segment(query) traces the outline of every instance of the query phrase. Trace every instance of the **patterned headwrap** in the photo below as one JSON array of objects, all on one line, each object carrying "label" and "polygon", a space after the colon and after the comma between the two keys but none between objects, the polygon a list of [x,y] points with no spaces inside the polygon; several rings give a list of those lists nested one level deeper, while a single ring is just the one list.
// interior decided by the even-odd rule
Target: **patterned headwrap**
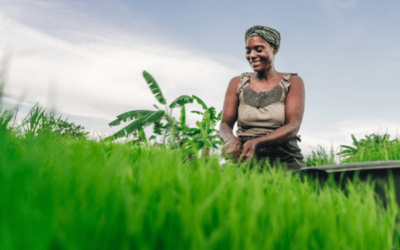
[{"label": "patterned headwrap", "polygon": [[276,30],[267,26],[255,25],[247,30],[245,34],[245,40],[246,42],[248,38],[252,36],[259,36],[271,44],[277,46],[278,49],[280,46],[280,42],[281,38],[280,33]]}]

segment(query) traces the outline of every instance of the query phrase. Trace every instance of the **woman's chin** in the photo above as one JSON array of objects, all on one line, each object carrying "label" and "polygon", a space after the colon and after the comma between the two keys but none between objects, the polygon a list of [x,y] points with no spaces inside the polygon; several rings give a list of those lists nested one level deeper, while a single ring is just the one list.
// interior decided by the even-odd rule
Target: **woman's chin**
[{"label": "woman's chin", "polygon": [[262,67],[258,66],[253,66],[252,69],[253,67],[253,71],[258,72],[263,70]]},{"label": "woman's chin", "polygon": [[267,71],[269,67],[264,64],[260,64],[256,65],[252,65],[252,68],[254,72],[258,72]]}]

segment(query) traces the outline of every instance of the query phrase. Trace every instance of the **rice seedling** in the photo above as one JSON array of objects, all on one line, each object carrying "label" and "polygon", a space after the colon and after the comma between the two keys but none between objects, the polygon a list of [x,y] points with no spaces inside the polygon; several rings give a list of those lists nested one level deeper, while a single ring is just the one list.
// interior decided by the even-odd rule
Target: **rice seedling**
[{"label": "rice seedling", "polygon": [[335,159],[335,154],[333,148],[330,149],[329,153],[328,154],[327,150],[320,145],[317,145],[317,147],[312,149],[311,153],[308,154],[304,156],[304,161],[307,167],[319,166],[326,165],[332,165],[337,164],[336,160]]},{"label": "rice seedling", "polygon": [[149,145],[140,147],[131,143],[117,143],[99,142],[73,137],[59,137],[55,140],[50,134],[44,133],[29,137],[14,137],[3,124],[0,128],[0,199],[4,202],[0,207],[0,249],[7,249],[391,249],[395,246],[397,206],[388,206],[385,210],[374,194],[373,183],[348,182],[344,192],[333,183],[321,187],[313,180],[302,180],[296,175],[274,168],[250,172],[245,165],[235,166],[229,163],[221,166],[215,157],[189,159],[182,149],[156,148]]},{"label": "rice seedling", "polygon": [[342,163],[358,162],[377,161],[400,160],[400,143],[398,139],[390,140],[390,135],[387,134],[381,135],[372,134],[365,136],[365,139],[358,140],[352,135],[353,142],[353,146],[348,146],[344,145],[340,146],[345,149],[339,153],[343,158]]}]

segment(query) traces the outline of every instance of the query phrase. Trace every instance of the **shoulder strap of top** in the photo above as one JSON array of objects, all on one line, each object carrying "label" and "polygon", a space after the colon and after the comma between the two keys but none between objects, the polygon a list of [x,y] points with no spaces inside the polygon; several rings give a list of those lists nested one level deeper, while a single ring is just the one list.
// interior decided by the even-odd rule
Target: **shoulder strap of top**
[{"label": "shoulder strap of top", "polygon": [[246,72],[241,74],[240,81],[236,91],[236,93],[238,96],[246,85],[247,84],[249,83],[250,79],[250,73],[248,72]]},{"label": "shoulder strap of top", "polygon": [[291,85],[290,81],[290,77],[293,75],[297,75],[297,73],[284,73],[284,75],[281,82],[283,86],[286,93],[287,94],[289,90],[290,85]]}]

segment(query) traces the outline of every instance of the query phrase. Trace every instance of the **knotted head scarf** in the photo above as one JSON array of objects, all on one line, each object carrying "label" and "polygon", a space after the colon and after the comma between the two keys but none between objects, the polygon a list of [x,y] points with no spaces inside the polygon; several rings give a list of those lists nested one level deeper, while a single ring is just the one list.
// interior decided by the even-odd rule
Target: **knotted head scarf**
[{"label": "knotted head scarf", "polygon": [[267,26],[255,25],[247,30],[245,34],[245,40],[246,42],[248,38],[252,36],[259,36],[261,37],[272,45],[275,45],[278,49],[280,46],[280,42],[281,38],[280,33],[276,30]]}]

